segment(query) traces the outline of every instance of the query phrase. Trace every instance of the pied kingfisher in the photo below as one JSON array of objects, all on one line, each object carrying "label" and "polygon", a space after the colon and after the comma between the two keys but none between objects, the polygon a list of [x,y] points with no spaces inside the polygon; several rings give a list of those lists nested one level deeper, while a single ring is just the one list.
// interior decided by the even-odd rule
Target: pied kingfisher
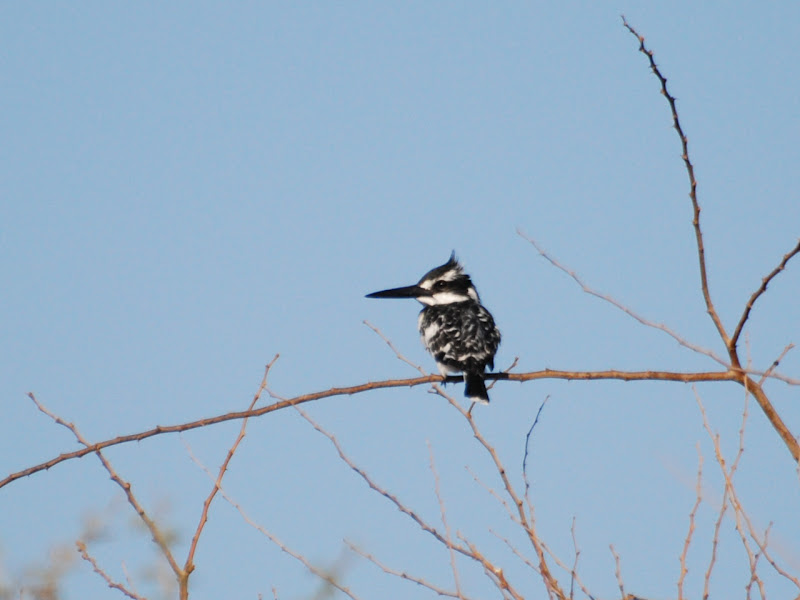
[{"label": "pied kingfisher", "polygon": [[418,324],[422,341],[429,353],[433,355],[441,374],[446,377],[448,373],[463,373],[465,384],[465,396],[474,402],[488,403],[489,399],[483,376],[486,367],[494,369],[494,357],[501,339],[501,335],[490,312],[481,305],[477,291],[453,252],[448,262],[427,272],[416,285],[385,290],[369,294],[368,298],[414,298],[425,306],[419,315]]}]

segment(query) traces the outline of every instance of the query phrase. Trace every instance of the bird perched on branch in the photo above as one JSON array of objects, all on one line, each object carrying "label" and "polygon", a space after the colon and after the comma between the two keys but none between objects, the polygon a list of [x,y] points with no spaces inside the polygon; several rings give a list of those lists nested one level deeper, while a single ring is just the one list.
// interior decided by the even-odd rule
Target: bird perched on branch
[{"label": "bird perched on branch", "polygon": [[493,370],[495,356],[501,337],[491,314],[481,303],[475,287],[453,252],[448,262],[427,272],[416,285],[379,291],[367,295],[368,298],[413,298],[425,305],[419,315],[418,326],[423,343],[436,362],[442,376],[462,372],[465,382],[465,396],[474,402],[488,403],[489,399],[483,376],[487,366]]}]

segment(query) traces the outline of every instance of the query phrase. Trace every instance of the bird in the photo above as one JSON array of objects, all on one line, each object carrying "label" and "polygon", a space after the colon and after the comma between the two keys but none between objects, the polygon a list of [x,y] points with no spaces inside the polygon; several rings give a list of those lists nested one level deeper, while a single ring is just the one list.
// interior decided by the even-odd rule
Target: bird
[{"label": "bird", "polygon": [[418,316],[418,328],[424,346],[433,357],[442,376],[462,372],[465,384],[464,396],[473,402],[489,404],[489,397],[484,380],[485,368],[494,369],[494,358],[501,340],[501,335],[490,312],[482,305],[477,290],[453,251],[448,262],[429,271],[414,285],[384,290],[368,294],[366,298],[414,298],[425,306]]}]

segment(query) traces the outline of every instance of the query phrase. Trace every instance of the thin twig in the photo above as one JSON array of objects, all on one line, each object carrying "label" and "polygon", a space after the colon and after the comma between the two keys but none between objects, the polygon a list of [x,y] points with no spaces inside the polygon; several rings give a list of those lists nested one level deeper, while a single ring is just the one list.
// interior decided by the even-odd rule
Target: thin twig
[{"label": "thin twig", "polygon": [[784,269],[791,258],[800,253],[800,239],[796,245],[790,252],[785,255],[779,265],[763,279],[760,286],[751,296],[737,325],[731,340],[731,346],[735,349],[742,331],[749,317],[751,311],[755,303],[758,299],[767,289],[768,284]]},{"label": "thin twig", "polygon": [[210,470],[192,451],[187,442],[183,440],[188,453],[193,462],[200,467],[214,484],[219,493],[240,515],[246,523],[261,533],[283,552],[294,558],[301,563],[313,574],[325,582],[331,585],[353,600],[360,600],[349,588],[339,583],[333,576],[313,564],[306,556],[283,543],[277,536],[258,523],[245,511],[241,505],[230,496],[217,478]]},{"label": "thin twig", "polygon": [[714,527],[714,533],[712,541],[711,554],[708,566],[705,572],[704,578],[703,595],[703,600],[708,600],[710,593],[710,581],[713,570],[716,563],[717,555],[717,551],[719,544],[719,535],[722,523],[728,504],[728,494],[727,487],[723,493],[722,503]]},{"label": "thin twig", "polygon": [[126,581],[130,589],[135,593],[137,593],[131,577],[124,560],[121,564],[121,567],[125,576]]},{"label": "thin twig", "polygon": [[744,396],[741,421],[738,436],[738,446],[737,453],[730,469],[730,476],[732,479],[737,470],[745,449],[745,436],[746,426],[749,414],[749,394],[745,391]]},{"label": "thin twig", "polygon": [[[517,365],[520,357],[516,356],[508,367],[499,372],[502,374],[509,374]],[[491,390],[500,378],[496,378],[487,386],[487,390]],[[474,402],[470,409],[471,411],[475,406]]]},{"label": "thin twig", "polygon": [[384,335],[382,331],[365,319],[363,323],[373,331],[386,343],[400,361],[404,362],[419,372],[422,376],[427,376],[428,374],[423,368],[410,360],[402,354],[400,352],[389,338]]},{"label": "thin twig", "polygon": [[295,407],[299,414],[317,431],[326,437],[332,443],[340,458],[349,468],[363,479],[371,489],[386,498],[401,512],[410,518],[424,531],[430,534],[446,547],[450,547],[456,551],[470,558],[474,558],[470,551],[465,547],[452,541],[448,542],[447,536],[428,523],[414,511],[410,509],[394,495],[384,488],[376,483],[370,475],[353,461],[344,451],[336,437],[325,429],[300,408]]},{"label": "thin twig", "polygon": [[492,529],[490,527],[489,532],[504,543],[523,563],[536,573],[540,575],[540,572],[537,566],[514,545],[513,545],[509,539],[500,535]]},{"label": "thin twig", "polygon": [[[113,481],[123,490],[129,503],[149,530],[155,543],[158,545],[176,577],[180,579],[183,575],[182,569],[177,563],[170,549],[164,536],[156,524],[148,515],[134,494],[131,484],[118,475],[113,467],[100,450],[93,450]],[[64,420],[50,411],[38,401],[33,393],[29,393],[29,397],[34,403],[38,409],[59,424],[70,430],[79,442],[88,449],[93,446],[84,437],[75,425]]]},{"label": "thin twig", "polygon": [[457,595],[461,597],[461,588],[455,553],[452,544],[452,539],[448,522],[444,501],[441,493],[439,476],[436,468],[433,451],[430,441],[428,441],[429,459],[430,468],[434,478],[434,488],[436,497],[439,504],[442,523],[444,528],[447,542],[447,546],[450,558],[450,563]]},{"label": "thin twig", "polygon": [[577,542],[576,529],[576,517],[573,516],[571,527],[571,536],[573,544],[574,556],[574,561],[570,573],[571,578],[570,591],[570,600],[573,600],[574,596],[574,585],[576,578],[581,588],[588,597],[592,597],[591,596],[583,585],[578,576],[577,568],[578,569],[579,556],[581,552]]},{"label": "thin twig", "polygon": [[473,477],[474,481],[492,496],[497,501],[502,505],[512,522],[520,526],[524,526],[520,520],[518,514],[514,512],[508,501],[495,490],[489,486],[482,480],[478,476],[468,465],[465,470]]},{"label": "thin twig", "polygon": [[558,582],[549,569],[545,556],[544,550],[536,532],[533,511],[526,515],[523,502],[511,482],[495,448],[488,442],[479,429],[471,413],[462,408],[453,398],[445,393],[440,386],[434,384],[434,389],[454,407],[466,419],[472,430],[474,436],[486,450],[493,462],[516,511],[522,525],[537,554],[539,561],[539,571],[549,595],[564,600],[566,597]]},{"label": "thin twig", "polygon": [[390,567],[378,559],[373,555],[359,548],[350,541],[345,540],[345,544],[354,552],[375,565],[387,574],[415,583],[420,586],[428,589],[441,596],[455,598],[462,600],[470,600],[460,591],[451,591],[440,587],[422,578],[412,575],[405,571],[400,571]]},{"label": "thin twig", "polygon": [[684,590],[683,592],[684,581],[688,571],[686,564],[686,559],[695,529],[696,517],[697,512],[702,500],[702,479],[703,457],[698,443],[697,449],[698,455],[698,466],[696,486],[696,499],[692,509],[689,515],[689,527],[684,542],[683,549],[679,558],[680,566],[680,573],[677,585],[678,589],[678,600],[684,600]]},{"label": "thin twig", "polygon": [[[191,542],[190,547],[184,567],[184,572],[187,578],[195,570],[194,558],[198,543],[204,527],[208,520],[209,509],[218,491],[229,464],[239,445],[245,436],[248,419],[244,418],[238,435],[229,450],[220,468],[215,482],[204,502],[200,518]],[[267,380],[270,370],[280,356],[276,354],[274,358],[266,365],[264,375],[257,391],[247,409],[251,411],[260,398],[267,384]]]},{"label": "thin twig", "polygon": [[[579,587],[588,598],[594,600],[594,596],[589,591],[577,572],[577,561],[580,551],[576,551],[574,562],[572,567],[570,567],[553,552],[545,542],[542,542],[545,551],[561,569],[570,574],[570,598],[572,598],[574,593],[574,583],[577,583]],[[573,526],[575,521],[573,517]]]},{"label": "thin twig", "polygon": [[500,591],[505,598],[509,596],[515,600],[524,600],[524,598],[510,583],[505,576],[503,569],[496,566],[483,556],[476,546],[459,534],[459,538],[463,541],[481,565],[486,575]]},{"label": "thin twig", "polygon": [[[725,486],[719,511],[714,526],[714,532],[711,545],[711,553],[709,558],[709,562],[704,575],[703,593],[702,600],[708,600],[710,593],[710,582],[712,573],[716,563],[721,525],[729,504],[729,498],[727,486]],[[748,399],[749,395],[745,393],[745,397],[742,421],[739,433],[739,448],[731,469],[731,473],[735,473],[740,459],[744,451],[744,435],[748,412]]]},{"label": "thin twig", "polygon": [[742,509],[735,496],[735,489],[729,472],[725,465],[726,463],[722,453],[719,434],[712,431],[705,409],[699,394],[695,391],[695,398],[701,413],[704,427],[712,442],[714,448],[716,461],[719,466],[722,473],[725,484],[725,488],[734,513],[734,522],[741,541],[747,555],[750,567],[751,581],[756,580],[761,581],[757,574],[754,554],[749,543],[742,519]]},{"label": "thin twig", "polygon": [[[504,594],[508,594],[516,600],[523,600],[523,598],[506,579],[501,568],[497,567],[480,552],[475,545],[467,540],[459,533],[458,537],[464,544],[458,543],[439,531],[428,523],[414,511],[409,508],[394,495],[376,483],[373,479],[364,469],[360,467],[346,454],[335,436],[326,430],[299,407],[295,407],[299,414],[317,431],[326,437],[334,446],[340,458],[350,469],[361,477],[372,490],[389,500],[398,510],[409,517],[424,531],[430,534],[440,543],[480,564],[484,571]],[[266,390],[271,396],[277,397],[270,389]],[[441,394],[441,389],[437,384],[436,391]]]},{"label": "thin twig", "polygon": [[[695,234],[701,281],[701,287],[707,310],[726,348],[730,349],[730,340],[712,301],[708,283],[703,236],[700,225],[700,216],[701,210],[697,197],[697,183],[694,172],[694,168],[689,156],[688,147],[688,139],[682,128],[676,106],[676,100],[669,92],[667,86],[667,80],[662,74],[655,62],[653,52],[645,46],[645,40],[627,21],[623,15],[623,25],[639,40],[639,50],[647,57],[652,71],[660,82],[662,95],[667,99],[671,111],[674,127],[680,139],[682,150],[682,156],[689,180],[690,188],[690,195],[693,211],[693,225]],[[734,361],[733,367],[739,367],[738,362]],[[730,359],[735,360],[735,353]]]},{"label": "thin twig", "polygon": [[101,576],[105,581],[109,588],[116,589],[133,600],[146,600],[145,598],[137,594],[133,590],[129,589],[124,585],[113,580],[98,564],[95,559],[91,556],[85,543],[81,541],[77,541],[76,546],[82,558],[90,564],[94,572]]},{"label": "thin twig", "polygon": [[642,316],[629,307],[607,294],[593,289],[573,270],[563,264],[545,249],[535,240],[520,230],[516,230],[519,235],[533,245],[538,253],[555,267],[565,273],[579,285],[583,292],[600,299],[610,304],[628,315],[643,325],[662,331],[671,337],[679,344],[693,351],[707,356],[728,369],[729,363],[710,350],[690,342],[664,324],[655,322]]},{"label": "thin twig", "polygon": [[614,559],[615,563],[615,575],[621,594],[621,598],[625,599],[627,597],[625,593],[624,584],[621,572],[621,563],[620,558],[612,543],[609,547]]},{"label": "thin twig", "polygon": [[[712,432],[703,404],[699,396],[695,390],[696,400],[701,412],[704,427],[711,438],[714,447],[716,459],[724,479],[726,491],[734,514],[736,528],[749,559],[752,579],[758,584],[761,595],[765,596],[763,581],[758,576],[756,571],[757,561],[757,554],[762,554],[777,573],[795,585],[800,592],[800,579],[789,573],[776,562],[767,548],[766,541],[761,539],[749,516],[742,506],[732,480],[732,470],[725,467],[726,462],[722,454],[719,435]],[[748,538],[753,540],[759,549],[758,553],[753,552],[748,541]],[[739,453],[741,455],[741,445]],[[738,463],[738,459],[734,463]]]},{"label": "thin twig", "polygon": [[[522,471],[525,487],[525,495],[527,499],[529,496],[530,482],[527,473],[527,461],[530,449],[530,439],[534,429],[538,422],[542,412],[550,396],[547,395],[537,411],[535,418],[526,435],[525,443],[525,447],[522,466]],[[530,505],[530,500],[528,500],[528,501]]]},{"label": "thin twig", "polygon": [[779,365],[788,352],[792,350],[796,346],[792,343],[789,343],[783,350],[780,355],[776,358],[768,369],[764,373],[758,383],[759,387],[762,386],[765,381]]}]

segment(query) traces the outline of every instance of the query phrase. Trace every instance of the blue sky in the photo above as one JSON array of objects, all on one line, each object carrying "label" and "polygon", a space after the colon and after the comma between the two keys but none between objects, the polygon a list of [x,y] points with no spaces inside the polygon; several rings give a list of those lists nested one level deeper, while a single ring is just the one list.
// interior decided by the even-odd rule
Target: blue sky
[{"label": "blue sky", "polygon": [[[70,434],[34,410],[28,391],[95,440],[246,408],[271,357],[281,354],[269,381],[283,397],[379,379],[415,376],[362,321],[377,325],[409,359],[433,371],[416,333],[416,303],[364,300],[367,292],[412,283],[456,249],[503,333],[499,367],[519,358],[518,369],[714,370],[716,365],[587,294],[536,254],[517,229],[536,239],[594,286],[701,346],[724,352],[702,304],[686,176],[667,106],[634,38],[621,26],[621,12],[644,34],[675,95],[697,173],[711,290],[724,323],[732,329],[750,294],[797,240],[800,224],[800,87],[800,7],[784,3],[755,7],[746,3],[567,3],[337,3],[9,4],[0,8],[3,57],[0,63],[0,269],[3,281],[0,327],[0,477],[77,447]],[[687,586],[699,597],[722,483],[691,387],[681,384],[545,381],[497,384],[478,421],[518,477],[527,431],[544,397],[550,397],[536,430],[529,465],[541,535],[558,554],[570,559],[572,518],[576,519],[584,581],[602,598],[618,593],[608,544],[615,544],[630,591],[648,597],[675,597],[678,561],[693,502],[698,443],[705,460],[709,502],[701,505]],[[340,564],[344,581],[362,597],[430,597],[417,586],[390,578],[342,549],[346,537],[391,564],[451,585],[448,555],[341,464],[330,444],[291,410],[254,420],[225,480],[226,490],[262,525],[322,566]],[[433,521],[439,519],[427,442],[435,455],[451,526],[482,542],[534,598],[545,592],[488,530],[514,532],[500,505],[473,480],[465,465],[497,489],[499,483],[457,412],[423,386],[330,399],[305,406],[375,478]],[[54,544],[72,544],[87,515],[110,511],[110,533],[93,551],[121,579],[123,560],[145,593],[158,597],[142,571],[155,560],[153,549],[95,458],[86,456],[0,490],[0,549],[7,574],[42,561]],[[320,583],[218,500],[198,551],[192,598],[271,596],[273,585],[281,598],[310,598]],[[785,566],[800,572],[797,467],[763,415],[752,405],[739,481],[742,499],[759,528],[774,522],[771,539]],[[175,435],[111,449],[107,456],[178,535],[177,556],[184,556],[210,483]],[[759,301],[747,328],[747,350],[757,368],[766,368],[798,334],[799,265],[791,264]],[[702,384],[696,388],[729,456],[736,448],[744,396],[739,386]],[[742,596],[745,558],[729,518],[712,590],[722,597]],[[236,434],[237,423],[184,434],[197,457],[215,470]],[[65,579],[65,599],[113,593],[83,564]],[[794,433],[800,431],[797,389],[774,381],[766,389]],[[464,582],[477,598],[489,594],[484,576],[463,566]],[[781,372],[800,378],[797,349],[783,360]],[[775,598],[798,592],[770,575]]]}]

